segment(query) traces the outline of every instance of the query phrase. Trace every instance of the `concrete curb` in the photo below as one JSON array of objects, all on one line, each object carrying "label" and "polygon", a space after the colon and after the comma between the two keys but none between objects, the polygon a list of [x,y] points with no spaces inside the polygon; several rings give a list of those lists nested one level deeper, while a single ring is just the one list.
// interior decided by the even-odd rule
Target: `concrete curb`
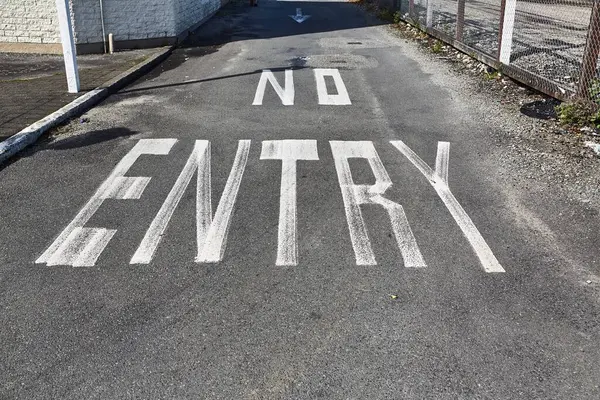
[{"label": "concrete curb", "polygon": [[37,141],[44,133],[69,119],[82,114],[109,96],[140,77],[159,64],[167,58],[174,51],[175,46],[170,46],[154,54],[147,59],[93,90],[84,94],[65,106],[55,112],[32,124],[4,141],[0,142],[0,165],[19,152]]}]

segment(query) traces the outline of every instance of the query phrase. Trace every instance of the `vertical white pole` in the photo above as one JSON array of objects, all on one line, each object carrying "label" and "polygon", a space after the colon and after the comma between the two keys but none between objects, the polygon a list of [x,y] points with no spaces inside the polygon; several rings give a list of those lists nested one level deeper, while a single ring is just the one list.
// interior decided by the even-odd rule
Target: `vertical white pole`
[{"label": "vertical white pole", "polygon": [[80,89],[80,84],[77,63],[74,39],[70,16],[68,0],[56,0],[57,11],[60,28],[61,40],[62,46],[69,93],[78,93]]},{"label": "vertical white pole", "polygon": [[427,28],[432,28],[433,24],[433,6],[434,0],[427,0],[427,7],[426,20],[426,24]]},{"label": "vertical white pole", "polygon": [[501,42],[500,54],[499,61],[507,66],[510,62],[510,58],[512,49],[512,43],[517,0],[506,0],[504,16],[502,37]]}]

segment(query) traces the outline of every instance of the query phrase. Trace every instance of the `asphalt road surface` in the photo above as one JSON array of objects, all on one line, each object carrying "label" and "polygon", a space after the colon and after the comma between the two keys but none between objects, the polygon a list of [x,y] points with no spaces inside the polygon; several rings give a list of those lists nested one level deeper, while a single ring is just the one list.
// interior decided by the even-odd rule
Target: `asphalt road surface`
[{"label": "asphalt road surface", "polygon": [[556,196],[541,196],[525,186],[508,185],[498,170],[489,133],[496,128],[474,107],[445,88],[405,46],[358,6],[341,2],[262,2],[254,9],[243,3],[229,4],[160,67],[68,127],[55,140],[42,143],[0,170],[0,399],[600,399],[599,295],[583,274],[598,274],[598,214]]}]

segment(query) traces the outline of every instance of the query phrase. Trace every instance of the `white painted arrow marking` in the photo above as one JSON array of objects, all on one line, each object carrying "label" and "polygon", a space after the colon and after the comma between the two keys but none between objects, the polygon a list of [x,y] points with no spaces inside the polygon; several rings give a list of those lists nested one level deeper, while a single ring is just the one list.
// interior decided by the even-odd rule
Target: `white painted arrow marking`
[{"label": "white painted arrow marking", "polygon": [[302,12],[301,8],[297,8],[296,11],[296,15],[288,15],[297,22],[299,23],[303,23],[306,20],[312,16],[308,15],[303,15]]}]

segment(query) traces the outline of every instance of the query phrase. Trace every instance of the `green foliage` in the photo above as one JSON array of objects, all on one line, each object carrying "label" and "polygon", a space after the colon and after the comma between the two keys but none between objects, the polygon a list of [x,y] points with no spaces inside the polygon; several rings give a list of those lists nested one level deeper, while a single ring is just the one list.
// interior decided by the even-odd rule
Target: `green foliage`
[{"label": "green foliage", "polygon": [[591,82],[588,91],[590,98],[595,103],[600,105],[600,79],[596,78],[594,78]]},{"label": "green foliage", "polygon": [[393,15],[393,22],[396,24],[400,24],[398,23],[402,22],[402,13],[401,15],[400,11],[396,11]]},{"label": "green foliage", "polygon": [[596,127],[600,127],[600,110],[589,103],[578,101],[573,102],[565,102],[555,107],[559,122],[564,125],[570,125],[581,126],[591,124]]},{"label": "green foliage", "polygon": [[591,114],[589,121],[596,129],[600,129],[600,110],[598,110]]},{"label": "green foliage", "polygon": [[440,40],[436,40],[431,49],[433,53],[440,53],[442,50],[443,45],[441,41]]},{"label": "green foliage", "polygon": [[484,74],[485,79],[490,80],[495,80],[499,78],[500,78],[501,74],[498,70],[494,70],[491,72],[485,71]]}]

